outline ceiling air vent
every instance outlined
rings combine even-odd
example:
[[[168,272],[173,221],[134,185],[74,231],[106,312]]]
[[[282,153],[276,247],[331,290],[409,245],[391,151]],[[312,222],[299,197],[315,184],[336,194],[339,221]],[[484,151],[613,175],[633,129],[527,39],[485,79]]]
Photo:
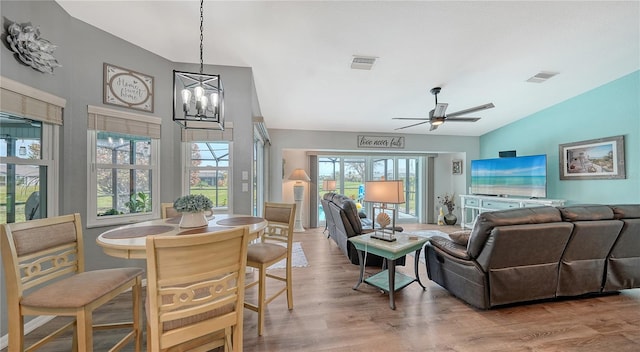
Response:
[[[554,72],[542,71],[537,74],[526,80],[527,82],[536,83],[542,83],[558,74],[559,73]]]
[[[354,69],[371,70],[377,58],[376,57],[358,56],[354,56],[351,64],[351,68]]]

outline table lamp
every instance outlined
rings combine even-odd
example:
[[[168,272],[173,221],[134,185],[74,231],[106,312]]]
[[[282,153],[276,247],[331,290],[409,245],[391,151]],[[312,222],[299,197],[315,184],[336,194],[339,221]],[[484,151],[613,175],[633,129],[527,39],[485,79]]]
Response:
[[[322,189],[325,191],[335,191],[336,189],[336,180],[323,180],[323,185]]]
[[[289,177],[288,180],[296,181],[293,188],[294,194],[294,200],[296,204],[296,213],[294,227],[294,232],[304,232],[305,230],[302,224],[302,211],[304,196],[304,186],[303,182],[307,182],[311,181],[304,169],[298,168],[293,171]]]
[[[396,240],[395,235],[395,227],[397,212],[397,208],[387,208],[387,204],[399,204],[405,202],[404,189],[402,180],[383,180],[379,181],[365,181],[365,192],[364,201],[382,204],[379,207],[373,206],[373,212],[372,217],[374,220],[374,233],[371,237],[391,242]],[[379,225],[381,230],[376,229],[375,225],[376,221]],[[392,214],[390,219],[386,210],[390,210]],[[386,227],[391,223],[391,230],[386,230]],[[376,217],[376,209],[379,209],[379,213]]]

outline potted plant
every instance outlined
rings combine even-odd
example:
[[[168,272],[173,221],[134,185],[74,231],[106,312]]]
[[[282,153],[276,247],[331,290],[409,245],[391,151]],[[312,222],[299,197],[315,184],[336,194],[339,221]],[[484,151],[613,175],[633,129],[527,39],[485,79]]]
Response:
[[[179,197],[174,203],[174,209],[178,212],[182,213],[182,217],[180,223],[180,227],[198,227],[205,226],[209,223],[207,218],[213,214],[212,209],[211,209],[213,205],[210,199],[203,195],[189,195]]]

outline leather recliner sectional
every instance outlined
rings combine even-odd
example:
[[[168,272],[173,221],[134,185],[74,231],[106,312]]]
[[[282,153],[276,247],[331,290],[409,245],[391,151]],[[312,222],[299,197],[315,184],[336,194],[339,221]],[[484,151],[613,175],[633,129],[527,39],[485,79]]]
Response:
[[[476,307],[484,309],[512,303],[603,293],[640,287],[640,205],[579,205],[556,208],[552,207],[534,207],[481,213],[477,219],[466,246],[444,237],[434,236],[426,246],[426,265],[429,278],[459,298]]]

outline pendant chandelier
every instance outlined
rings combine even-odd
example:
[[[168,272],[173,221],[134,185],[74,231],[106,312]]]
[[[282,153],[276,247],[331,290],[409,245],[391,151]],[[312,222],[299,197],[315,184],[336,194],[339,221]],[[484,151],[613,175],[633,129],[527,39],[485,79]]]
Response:
[[[204,0],[200,0],[200,73],[194,73],[173,70],[174,75],[173,120],[186,129],[203,129],[224,130],[224,99],[223,88],[220,75],[211,75],[203,73],[203,4]]]

